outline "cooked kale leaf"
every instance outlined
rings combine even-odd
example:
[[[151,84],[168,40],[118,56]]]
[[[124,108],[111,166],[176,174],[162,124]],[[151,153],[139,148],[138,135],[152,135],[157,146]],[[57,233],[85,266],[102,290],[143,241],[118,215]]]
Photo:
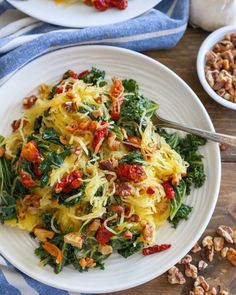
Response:
[[[122,81],[122,83],[124,87],[124,92],[127,93],[132,93],[136,95],[138,95],[139,87],[136,81],[132,79],[126,79]]]
[[[105,71],[102,71],[94,67],[92,67],[92,70],[91,70],[81,78],[84,82],[89,84],[96,85],[99,80],[103,80],[105,77]]]
[[[132,164],[143,165],[143,163],[144,157],[142,153],[138,151],[135,151],[131,152],[120,159],[119,162],[120,164],[125,163]]]
[[[67,155],[68,156],[70,153],[70,147],[66,147],[64,151],[61,153],[56,153],[55,151],[48,153],[46,157],[40,164],[40,170],[43,174],[41,178],[40,183],[41,187],[43,187],[46,185],[47,185],[49,179],[48,174],[53,168],[59,168],[63,163]]]
[[[169,222],[172,224],[174,228],[177,228],[178,224],[181,220],[187,220],[192,210],[192,207],[189,206],[185,204],[181,204],[181,205],[179,209],[176,214],[172,220],[170,219],[169,218]]]
[[[119,123],[121,124],[124,122],[130,122],[135,121],[139,126],[140,122],[141,124],[144,127],[146,127],[148,118],[150,118],[153,114],[158,108],[159,106],[155,102],[148,100],[141,95],[128,95],[122,104],[121,111],[121,113]],[[141,117],[143,116],[144,113],[146,117]],[[140,121],[141,119],[142,118],[142,123]]]
[[[60,141],[60,136],[58,132],[53,128],[49,128],[45,129],[42,135],[43,140],[44,140],[57,144],[62,145],[62,143]]]

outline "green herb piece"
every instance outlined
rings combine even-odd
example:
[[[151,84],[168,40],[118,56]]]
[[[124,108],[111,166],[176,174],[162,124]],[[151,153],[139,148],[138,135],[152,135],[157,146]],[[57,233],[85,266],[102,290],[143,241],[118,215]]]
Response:
[[[41,187],[43,187],[47,184],[49,179],[48,177],[48,173],[53,169],[59,168],[63,163],[65,159],[70,153],[70,147],[66,147],[64,151],[61,153],[56,153],[55,151],[48,153],[45,159],[40,163],[40,167],[39,168],[40,170],[43,174],[41,178],[40,183]]]
[[[134,243],[128,247],[123,249],[118,250],[117,252],[122,256],[125,258],[127,258],[132,255],[138,252],[143,248],[144,244],[143,242],[138,242]]]
[[[138,95],[139,89],[139,87],[136,81],[132,79],[126,79],[122,81],[122,83],[124,87],[124,92],[127,93],[132,93],[136,95]]]
[[[101,197],[103,194],[103,188],[101,185],[97,190],[95,194],[95,196]]]
[[[53,99],[56,93],[56,89],[58,84],[54,86],[53,86],[48,96],[48,100],[49,100]]]
[[[156,110],[160,107],[159,106],[158,104],[152,101],[148,100],[141,95],[135,95],[137,96],[128,95],[130,96],[126,96],[126,98],[122,104],[120,117],[119,124],[125,122],[130,122],[134,121],[135,122],[139,125],[141,123],[142,127],[146,127],[148,121]],[[145,117],[142,117],[144,115],[145,113]],[[141,119],[142,118],[142,122],[140,121]]]
[[[92,67],[92,70],[91,70],[86,74],[82,77],[82,79],[85,83],[89,84],[96,85],[99,80],[104,80],[105,76],[105,71],[102,71],[94,67]]]
[[[81,106],[78,108],[78,112],[83,114],[87,114],[87,116],[91,118],[93,120],[99,120],[99,117],[97,117],[93,116],[91,109],[94,110],[98,109],[97,108],[95,105],[89,104],[85,104],[87,105]]]
[[[59,204],[62,204],[67,207],[72,207],[80,203],[84,195],[85,188],[86,186],[84,182],[79,188],[72,191],[68,193],[63,192],[57,193],[53,192],[51,197],[53,198],[51,199],[58,199]]]
[[[183,202],[186,192],[186,185],[184,181],[182,180],[181,180],[178,186],[174,188],[175,194],[174,200],[173,198],[171,201],[170,218],[170,220],[174,220],[173,219],[177,213]]]
[[[179,144],[181,140],[180,136],[179,136],[178,132],[171,133],[167,133],[165,129],[158,129],[157,132],[158,132],[160,136],[164,137],[166,141],[171,147],[171,148],[176,149]]]
[[[189,206],[185,204],[181,204],[181,205],[179,209],[176,214],[172,220],[169,219],[169,222],[172,224],[174,228],[177,228],[178,225],[181,220],[187,220],[192,210],[192,207]]]
[[[22,170],[26,172],[33,178],[35,178],[35,175],[32,170],[32,163],[28,161],[24,158],[22,158],[21,167]]]
[[[119,160],[119,164],[128,163],[128,164],[132,164],[143,165],[143,163],[144,157],[142,153],[138,151],[134,151],[132,152],[131,152],[123,157]]]
[[[132,239],[125,239],[122,235],[122,234],[118,236],[113,236],[110,240],[110,242],[114,250],[118,250],[116,251],[121,255],[126,258],[130,256],[139,251],[143,247],[143,243],[141,242],[136,242],[137,238],[140,236],[140,232],[131,230],[133,237],[132,235]]]
[[[47,141],[57,144],[62,145],[62,143],[60,141],[60,136],[58,132],[53,128],[48,128],[45,130],[44,131],[42,135],[42,138]]]
[[[0,160],[0,222],[3,223],[7,220],[14,219],[16,218],[16,207],[15,209],[16,201],[14,197],[13,197],[11,193],[12,179],[13,179],[12,174],[10,167],[10,162],[8,161],[3,157],[1,157]]]
[[[52,230],[51,226],[51,222],[53,215],[50,213],[44,212],[40,217],[42,221],[43,225],[44,228],[48,230]]]
[[[120,127],[115,124],[113,124],[111,129],[108,130],[111,131],[115,133],[117,138],[120,140],[123,140],[123,135],[120,129]]]
[[[39,133],[39,131],[42,125],[42,122],[43,116],[40,116],[36,118],[34,124],[34,131],[37,133]]]

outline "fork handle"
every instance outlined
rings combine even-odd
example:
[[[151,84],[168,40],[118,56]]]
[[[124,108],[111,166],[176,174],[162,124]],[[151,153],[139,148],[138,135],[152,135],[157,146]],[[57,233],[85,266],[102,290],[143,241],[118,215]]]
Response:
[[[219,133],[211,132],[196,128],[192,128],[181,125],[183,124],[175,123],[171,122],[167,120],[163,120],[163,122],[158,124],[158,127],[165,127],[167,128],[180,130],[182,131],[196,135],[206,139],[212,140],[212,141],[226,144],[230,146],[236,147],[236,137]]]

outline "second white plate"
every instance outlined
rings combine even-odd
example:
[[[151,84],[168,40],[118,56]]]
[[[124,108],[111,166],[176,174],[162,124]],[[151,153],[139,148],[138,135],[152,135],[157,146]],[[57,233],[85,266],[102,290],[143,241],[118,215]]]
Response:
[[[113,8],[103,12],[98,11],[92,7],[86,5],[80,2],[69,5],[64,5],[62,4],[58,5],[52,0],[28,0],[24,1],[14,0],[7,0],[8,2],[21,11],[29,15],[42,21],[61,26],[79,28],[97,26],[107,25],[125,21],[140,15],[144,13],[158,4],[162,0],[129,0],[129,4],[128,8],[124,10],[120,10]]]

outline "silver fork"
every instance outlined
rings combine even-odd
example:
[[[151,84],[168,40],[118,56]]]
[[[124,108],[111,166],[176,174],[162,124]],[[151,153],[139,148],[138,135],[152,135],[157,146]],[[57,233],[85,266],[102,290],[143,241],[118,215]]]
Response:
[[[236,147],[236,137],[224,134],[212,132],[196,128],[188,127],[185,126],[185,125],[170,121],[162,118],[155,113],[154,113],[152,117],[152,120],[153,124],[157,127],[162,127],[174,129],[179,130],[196,135],[209,140],[217,142],[226,144],[231,146]]]

